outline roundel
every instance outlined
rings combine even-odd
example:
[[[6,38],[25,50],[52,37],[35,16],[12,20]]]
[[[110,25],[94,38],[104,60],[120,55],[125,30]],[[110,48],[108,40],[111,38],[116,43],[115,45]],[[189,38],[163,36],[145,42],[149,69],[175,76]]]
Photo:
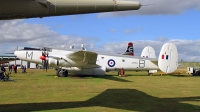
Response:
[[[109,59],[111,60],[108,60],[108,66],[110,67],[114,67],[115,65],[115,61],[113,59]]]

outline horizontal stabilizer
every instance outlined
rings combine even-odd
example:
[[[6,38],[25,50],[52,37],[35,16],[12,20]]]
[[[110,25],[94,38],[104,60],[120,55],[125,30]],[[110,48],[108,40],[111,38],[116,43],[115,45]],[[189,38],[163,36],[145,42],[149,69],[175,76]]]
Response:
[[[141,54],[141,57],[148,58],[156,58],[155,51],[152,47],[148,46],[144,48]]]
[[[167,73],[171,73],[175,71],[177,69],[178,65],[178,53],[177,48],[174,44],[170,43],[165,43],[167,44],[164,44],[160,52],[158,61],[158,65],[161,71]]]

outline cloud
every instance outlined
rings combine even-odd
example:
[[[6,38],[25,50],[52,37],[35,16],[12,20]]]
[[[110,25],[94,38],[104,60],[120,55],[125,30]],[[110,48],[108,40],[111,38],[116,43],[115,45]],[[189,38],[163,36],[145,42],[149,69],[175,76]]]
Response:
[[[138,28],[136,29],[128,29],[124,30],[125,35],[126,34],[130,34],[139,32],[143,30],[142,28]]]
[[[73,45],[78,49],[81,48],[81,44],[84,43],[87,50],[91,50],[100,52],[115,53],[124,53],[127,47],[127,43],[129,42],[133,42],[134,46],[135,55],[140,57],[140,54],[143,48],[147,46],[151,46],[155,49],[157,56],[158,56],[160,49],[164,43],[168,42],[172,42],[173,43],[177,46],[179,53],[179,60],[183,59],[185,61],[200,61],[200,50],[199,48],[200,44],[200,40],[188,40],[174,39],[170,39],[166,37],[160,37],[154,40],[135,40],[131,41],[115,42],[110,42],[100,45],[95,43],[100,40],[98,39],[100,38],[84,37],[80,37],[76,35],[60,35],[59,33],[52,30],[48,27],[44,25],[36,24],[32,24],[24,23],[23,20],[16,20],[12,21],[0,21],[0,33],[1,37],[0,42],[0,52],[3,53],[8,52],[12,52],[16,50],[17,46],[35,46],[39,47],[44,46],[56,46],[60,47],[64,45],[66,47]]]
[[[119,16],[136,15],[162,15],[166,14],[175,15],[180,14],[187,10],[195,9],[196,10],[200,10],[200,4],[199,0],[166,0],[135,0],[138,1],[143,5],[147,5],[147,6],[142,6],[139,10],[133,11],[127,11],[115,12],[101,13],[96,16],[100,18],[103,17],[112,17]],[[149,4],[153,4],[152,5],[148,5]],[[130,1],[132,0],[128,0]]]
[[[28,24],[23,22],[23,20],[15,20],[13,21],[0,21],[0,32],[1,38],[0,43],[18,43],[25,42],[37,39],[50,37],[59,35],[57,33],[51,30],[46,26],[38,24]]]
[[[0,52],[13,52],[13,50],[16,50],[16,46],[35,46],[39,47],[46,46],[56,46],[60,47],[64,45],[64,46],[68,47],[72,45],[79,47],[83,42],[87,48],[91,49],[94,47],[93,42],[97,40],[97,38],[85,37],[79,37],[75,35],[61,35],[58,33],[52,30],[47,26],[39,24],[32,24],[24,23],[23,20],[14,20],[12,21],[0,21],[0,34],[1,38],[0,41],[0,45],[1,49]]]
[[[131,29],[120,30],[116,29],[112,28],[114,29],[107,30],[112,33],[121,32],[119,33],[123,32],[125,34],[130,34],[140,32],[144,29],[143,28],[139,28]]]
[[[156,39],[157,41],[164,42],[169,41],[169,39],[165,37],[160,37]]]
[[[110,29],[109,32],[117,32],[119,30],[115,29]]]
[[[200,54],[200,50],[199,48],[200,44],[200,40],[189,40],[171,39],[167,39],[166,37],[165,41],[158,40],[144,40],[132,41],[134,45],[134,48],[135,56],[140,56],[142,51],[144,47],[149,46],[153,47],[155,49],[157,57],[158,57],[160,50],[163,44],[169,42],[174,43],[177,47],[179,54],[179,60],[188,61],[200,61],[200,57],[199,59]],[[97,49],[95,50],[101,52],[114,53],[124,53],[127,47],[127,44],[131,41],[125,41],[123,42],[110,42],[105,44],[100,47],[98,47],[102,49]]]

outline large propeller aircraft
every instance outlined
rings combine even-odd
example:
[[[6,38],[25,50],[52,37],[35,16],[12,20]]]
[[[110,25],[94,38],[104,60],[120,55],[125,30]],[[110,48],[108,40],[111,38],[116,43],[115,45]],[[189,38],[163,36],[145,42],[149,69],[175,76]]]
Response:
[[[123,11],[130,10],[136,10],[140,9],[141,5],[139,2],[134,1],[114,0],[0,0],[0,20],[15,19],[28,18],[32,18],[39,17],[39,18],[51,16],[71,15],[76,14],[96,13],[101,12]]]
[[[100,53],[82,50],[68,49],[64,48],[62,49],[46,47],[44,49],[40,50],[18,50],[13,53],[19,58],[19,59],[35,63],[42,64],[46,63],[45,64],[46,68],[47,66],[59,68],[57,72],[58,77],[59,76],[67,76],[69,72],[72,73],[83,75],[105,75],[105,72],[112,71],[118,71],[123,68],[126,71],[138,71],[142,70],[143,71],[156,70],[160,69],[162,71],[166,73],[170,73],[176,70],[178,66],[178,53],[177,49],[175,45],[171,43],[165,43],[161,49],[160,54],[158,59],[153,58],[149,58],[137,57],[128,55],[116,54],[112,54]]]

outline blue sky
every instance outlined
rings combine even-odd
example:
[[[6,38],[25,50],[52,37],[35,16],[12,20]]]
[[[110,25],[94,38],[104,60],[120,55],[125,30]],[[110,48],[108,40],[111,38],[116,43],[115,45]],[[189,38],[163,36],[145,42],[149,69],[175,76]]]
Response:
[[[192,39],[194,40],[199,39],[200,23],[199,18],[200,20],[200,14],[198,10],[191,9],[184,12],[178,15],[169,15],[171,14],[165,15],[132,15],[126,16],[110,17],[98,18],[97,15],[99,14],[89,14],[68,16],[52,17],[45,18],[39,19],[26,19],[24,22],[32,24],[43,24],[50,27],[50,29],[55,31],[62,35],[75,35],[81,37],[85,37],[98,38],[101,40],[100,43],[103,43],[111,41],[119,42],[122,41],[143,40],[150,39],[150,40],[159,38],[164,37],[171,39]],[[127,30],[127,32],[124,31]]]
[[[142,50],[146,46],[152,46],[156,50],[157,56],[162,45],[167,42],[172,42],[177,45],[179,51],[179,55],[180,59],[192,61],[196,60],[200,61],[199,57],[200,53],[200,48],[199,50],[200,42],[200,4],[199,0],[190,0],[190,2],[185,1],[181,0],[175,0],[171,1],[167,0],[137,0],[143,4],[147,4],[151,3],[156,5],[147,6],[141,7],[141,9],[137,11],[133,11],[115,12],[92,14],[74,15],[53,17],[35,18],[30,19],[18,20],[0,21],[0,34],[2,39],[0,41],[1,53],[9,52],[13,52],[16,48],[16,46],[39,46],[39,47],[48,45],[53,46],[59,46],[64,45],[67,47],[74,44],[76,48],[79,48],[81,43],[84,43],[89,50],[95,50],[113,53],[122,53],[126,48],[128,42],[133,42],[134,44],[135,54],[139,56]]]

